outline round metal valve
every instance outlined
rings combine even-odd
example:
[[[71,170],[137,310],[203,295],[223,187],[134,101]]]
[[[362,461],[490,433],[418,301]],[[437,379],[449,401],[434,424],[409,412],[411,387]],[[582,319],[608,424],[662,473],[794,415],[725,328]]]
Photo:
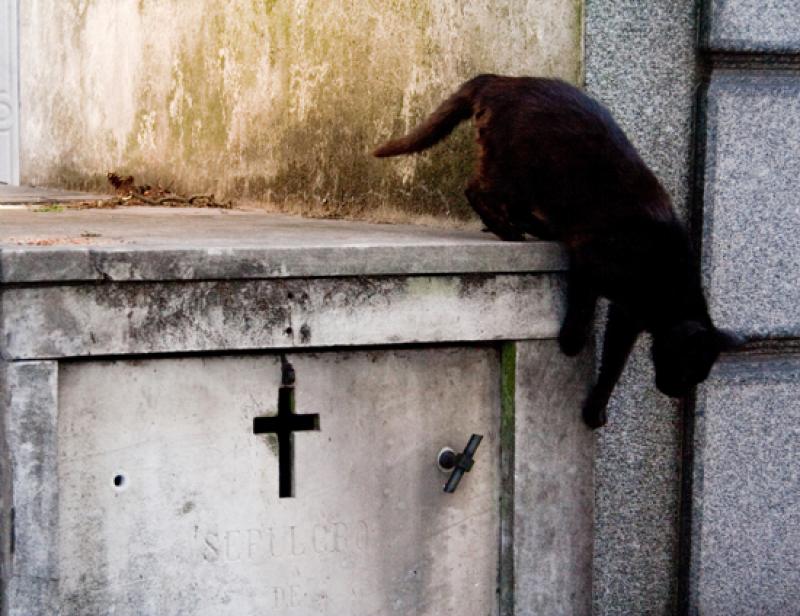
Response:
[[[456,466],[456,453],[451,447],[443,447],[440,451],[437,457],[437,465],[440,471],[444,473],[449,473]]]
[[[437,464],[440,470],[446,473],[451,473],[449,478],[443,490],[448,493],[454,492],[458,486],[464,474],[470,471],[474,465],[474,455],[483,437],[483,435],[473,434],[470,439],[463,453],[457,453],[452,449],[448,447],[443,448],[439,453],[437,457]]]

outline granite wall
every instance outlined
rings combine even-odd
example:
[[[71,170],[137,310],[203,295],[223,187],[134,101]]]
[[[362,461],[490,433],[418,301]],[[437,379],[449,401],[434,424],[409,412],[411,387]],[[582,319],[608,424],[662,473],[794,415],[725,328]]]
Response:
[[[800,317],[797,312],[800,263],[800,200],[797,189],[800,166],[800,16],[795,0],[721,0],[636,3],[632,0],[588,0],[586,8],[586,87],[607,104],[668,189],[695,237],[714,322],[748,337],[748,345],[722,358],[709,379],[691,398],[673,404],[655,391],[645,339],[632,357],[610,407],[609,426],[597,435],[594,614],[797,615],[800,603],[800,419],[798,402]]]
[[[682,405],[655,390],[648,336],[641,337],[609,404],[609,424],[596,435],[596,491],[595,516],[594,613],[600,615],[671,615],[676,601],[678,562],[682,424]],[[695,56],[696,16],[694,0],[588,0],[586,4],[586,89],[605,103],[672,196],[674,206],[687,219],[692,197],[692,121],[697,73]]]
[[[686,518],[680,600],[682,612],[707,616],[728,615],[797,614],[800,607],[800,357],[796,340],[800,337],[800,277],[800,200],[797,189],[800,166],[800,12],[795,0],[713,0],[707,4],[702,26],[702,54],[708,70],[703,84],[698,135],[698,177],[697,231],[702,250],[702,264],[712,315],[717,322],[750,338],[745,351],[725,358],[698,393],[691,431],[692,464],[686,474],[684,514]]]

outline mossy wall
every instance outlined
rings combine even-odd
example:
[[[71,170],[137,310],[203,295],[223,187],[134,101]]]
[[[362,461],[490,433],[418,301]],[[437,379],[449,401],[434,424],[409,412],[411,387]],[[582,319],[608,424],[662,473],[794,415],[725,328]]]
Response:
[[[581,70],[581,2],[577,0],[181,0],[28,0],[21,4],[22,173],[24,182],[88,188],[101,183],[107,170],[120,170],[188,192],[211,191],[226,197],[332,204],[348,215],[379,205],[458,218],[468,213],[462,193],[473,155],[471,129],[461,128],[448,142],[423,156],[381,161],[368,156],[378,142],[410,128],[462,81],[480,72],[558,76],[576,82]]]

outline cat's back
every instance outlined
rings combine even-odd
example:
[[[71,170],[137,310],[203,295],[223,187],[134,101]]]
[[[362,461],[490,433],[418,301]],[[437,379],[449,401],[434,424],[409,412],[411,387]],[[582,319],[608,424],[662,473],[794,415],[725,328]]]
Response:
[[[545,207],[557,203],[581,208],[580,218],[585,218],[599,203],[613,203],[617,213],[651,210],[647,215],[667,219],[672,217],[665,191],[606,108],[577,87],[557,79],[486,75],[479,84],[473,100],[481,154],[481,171],[526,193],[526,200],[536,199]],[[573,210],[562,214],[569,217],[577,213]]]
[[[497,131],[507,129],[517,136],[516,142],[529,137],[539,140],[551,136],[573,146],[575,140],[586,146],[601,143],[604,150],[612,149],[623,155],[638,158],[636,151],[622,130],[605,107],[578,88],[559,79],[532,77],[516,77],[485,75],[475,98],[476,116],[488,115],[487,128]]]

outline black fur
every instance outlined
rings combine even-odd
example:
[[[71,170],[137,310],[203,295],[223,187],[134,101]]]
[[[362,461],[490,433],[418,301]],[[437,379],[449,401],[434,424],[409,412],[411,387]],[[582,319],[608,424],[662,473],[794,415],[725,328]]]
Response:
[[[446,137],[463,120],[474,118],[480,151],[477,169],[464,194],[488,228],[505,240],[521,240],[526,234],[564,242],[570,258],[567,311],[558,340],[566,355],[575,355],[586,345],[598,296],[611,300],[598,379],[584,405],[583,418],[591,428],[606,424],[606,405],[637,337],[643,330],[652,333],[657,388],[669,396],[682,396],[707,376],[719,353],[740,343],[734,337],[715,328],[709,316],[687,233],[675,214],[668,195],[606,109],[577,88],[559,80],[481,75],[465,83],[415,130],[378,148],[374,153],[379,158],[422,151]]]

